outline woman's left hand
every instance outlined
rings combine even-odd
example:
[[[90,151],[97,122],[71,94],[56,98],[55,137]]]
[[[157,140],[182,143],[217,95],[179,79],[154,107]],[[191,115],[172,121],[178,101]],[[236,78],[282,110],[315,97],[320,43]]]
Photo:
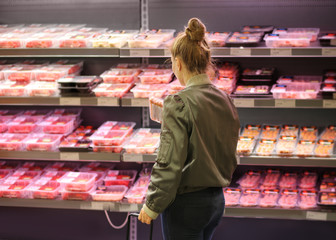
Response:
[[[148,216],[146,212],[145,212],[143,208],[142,208],[139,215],[138,220],[142,222],[143,223],[150,224],[152,220],[152,218]]]

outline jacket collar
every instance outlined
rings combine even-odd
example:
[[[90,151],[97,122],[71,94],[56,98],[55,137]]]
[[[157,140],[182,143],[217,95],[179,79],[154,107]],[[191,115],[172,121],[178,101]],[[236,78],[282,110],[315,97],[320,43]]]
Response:
[[[199,85],[211,84],[211,82],[207,74],[198,74],[200,75],[196,75],[191,78],[187,81],[186,87],[194,86]]]

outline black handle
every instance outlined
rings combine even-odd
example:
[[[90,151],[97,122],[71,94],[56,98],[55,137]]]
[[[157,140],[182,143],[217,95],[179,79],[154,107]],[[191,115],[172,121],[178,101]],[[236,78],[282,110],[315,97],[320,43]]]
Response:
[[[138,219],[139,213],[129,213],[128,219],[127,230],[127,240],[129,240],[130,222],[131,218],[132,217],[137,217]],[[150,238],[148,239],[152,240],[153,230],[153,219],[150,224]]]

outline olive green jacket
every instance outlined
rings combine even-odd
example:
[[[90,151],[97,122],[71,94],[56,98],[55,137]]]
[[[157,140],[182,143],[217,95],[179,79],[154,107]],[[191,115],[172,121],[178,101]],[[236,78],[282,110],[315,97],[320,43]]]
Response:
[[[156,161],[152,169],[151,180],[147,193],[144,209],[149,216],[154,219],[168,206],[174,201],[176,194],[180,194],[200,190],[209,187],[225,187],[230,184],[231,178],[237,164],[236,149],[240,124],[237,112],[229,96],[212,85],[206,74],[201,74],[190,78],[185,89],[174,95],[170,95],[165,98],[164,102],[160,140],[160,144]]]

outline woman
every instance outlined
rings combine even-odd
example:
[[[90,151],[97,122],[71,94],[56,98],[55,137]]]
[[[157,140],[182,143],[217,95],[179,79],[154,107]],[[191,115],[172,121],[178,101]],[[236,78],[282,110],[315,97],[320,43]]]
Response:
[[[181,84],[187,87],[175,95],[168,95],[164,100],[163,117],[161,130],[160,145],[156,162],[153,167],[150,184],[147,192],[146,201],[139,215],[139,221],[148,224],[161,213],[162,226],[164,238],[168,240],[207,239],[211,239],[214,231],[223,216],[224,206],[223,188],[230,184],[231,178],[237,164],[236,155],[236,148],[240,123],[236,110],[229,96],[212,85],[206,73],[212,67],[209,47],[205,39],[206,28],[198,18],[191,18],[184,33],[179,34],[173,44],[171,51],[172,69]]]

